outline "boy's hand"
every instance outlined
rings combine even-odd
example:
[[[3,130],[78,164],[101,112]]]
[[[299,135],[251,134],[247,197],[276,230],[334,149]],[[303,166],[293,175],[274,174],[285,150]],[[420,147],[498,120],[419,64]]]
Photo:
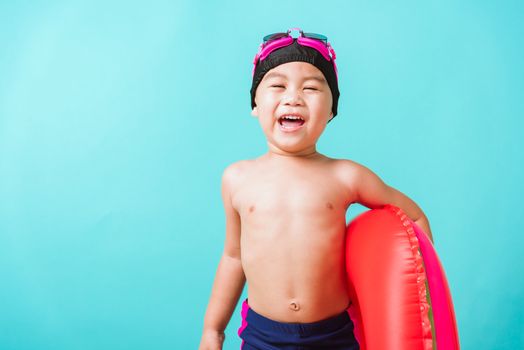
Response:
[[[225,333],[223,332],[212,330],[204,330],[200,343],[199,350],[222,350],[223,343],[225,339]]]

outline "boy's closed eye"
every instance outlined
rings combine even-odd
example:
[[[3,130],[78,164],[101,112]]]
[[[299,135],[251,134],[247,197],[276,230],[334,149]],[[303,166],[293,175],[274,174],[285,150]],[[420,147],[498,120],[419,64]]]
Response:
[[[270,85],[270,87],[279,88],[285,88],[285,86],[284,85],[272,84],[274,85]],[[307,86],[305,87],[304,88],[304,89],[315,90],[320,90],[316,87],[311,86]]]

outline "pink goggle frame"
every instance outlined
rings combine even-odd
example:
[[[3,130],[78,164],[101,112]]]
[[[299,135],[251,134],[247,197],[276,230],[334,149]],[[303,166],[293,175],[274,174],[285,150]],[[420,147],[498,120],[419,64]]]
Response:
[[[291,28],[285,33],[277,33],[265,36],[264,41],[260,46],[258,52],[255,56],[253,63],[254,65],[252,73],[252,77],[254,75],[257,64],[265,59],[269,54],[277,49],[287,46],[293,43],[294,38],[290,34],[292,30],[298,30],[300,34],[297,40],[298,44],[310,47],[320,52],[327,61],[332,61],[337,79],[338,81],[338,73],[335,61],[336,57],[335,51],[327,41],[327,37],[319,34],[309,33],[305,33],[299,28]]]

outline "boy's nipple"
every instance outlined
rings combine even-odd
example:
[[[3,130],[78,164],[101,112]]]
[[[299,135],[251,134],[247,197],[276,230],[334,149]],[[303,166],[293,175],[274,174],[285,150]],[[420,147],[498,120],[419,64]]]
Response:
[[[299,303],[295,302],[291,302],[289,306],[290,309],[294,311],[298,311],[300,308],[300,307]]]

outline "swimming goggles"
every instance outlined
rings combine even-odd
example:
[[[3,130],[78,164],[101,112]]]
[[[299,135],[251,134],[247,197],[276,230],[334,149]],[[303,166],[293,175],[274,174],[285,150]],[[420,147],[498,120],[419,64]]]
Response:
[[[258,53],[256,54],[253,62],[254,66],[252,75],[254,76],[256,65],[265,59],[272,52],[278,49],[289,45],[293,43],[294,39],[290,34],[292,30],[299,30],[299,36],[297,39],[298,44],[310,47],[320,52],[327,61],[332,61],[337,79],[338,81],[338,75],[337,68],[335,63],[336,55],[334,50],[331,46],[326,36],[320,34],[310,33],[305,33],[299,28],[292,28],[286,31],[288,32],[283,32],[266,35],[263,39],[263,43],[260,45]]]

